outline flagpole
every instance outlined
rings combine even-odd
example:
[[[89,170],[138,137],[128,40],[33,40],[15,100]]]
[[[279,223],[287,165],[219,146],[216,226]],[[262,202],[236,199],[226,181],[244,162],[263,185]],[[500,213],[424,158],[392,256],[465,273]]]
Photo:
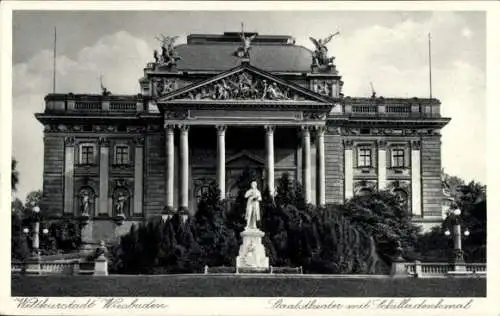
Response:
[[[429,31],[428,36],[428,49],[429,67],[429,91],[430,99],[432,99],[432,68],[431,49],[431,35]]]
[[[55,94],[56,90],[56,46],[57,36],[56,27],[54,27],[54,34],[53,53],[53,86],[52,93]]]

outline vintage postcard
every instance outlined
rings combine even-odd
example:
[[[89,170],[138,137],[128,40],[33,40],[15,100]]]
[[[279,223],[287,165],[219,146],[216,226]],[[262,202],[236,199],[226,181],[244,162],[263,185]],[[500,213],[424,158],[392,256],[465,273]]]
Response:
[[[499,6],[493,3],[435,2],[187,2],[20,2],[2,2],[1,83],[3,261],[2,313],[51,315],[127,313],[174,315],[268,315],[293,313],[344,314],[431,314],[498,315],[500,309],[494,300],[499,282],[495,261],[498,236],[495,193],[499,169],[495,162],[498,108],[499,42],[495,33]]]

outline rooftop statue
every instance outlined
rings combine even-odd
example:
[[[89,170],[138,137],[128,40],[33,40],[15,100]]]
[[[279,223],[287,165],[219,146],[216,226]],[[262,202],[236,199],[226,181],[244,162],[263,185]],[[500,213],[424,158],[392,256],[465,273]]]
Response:
[[[245,36],[244,27],[243,23],[241,24],[242,28],[240,35],[240,37],[242,42],[242,46],[238,49],[237,54],[240,57],[245,58],[249,58],[249,52],[251,47],[250,46],[252,41],[257,35],[258,34],[254,34],[250,36]]]
[[[178,37],[179,36],[165,36],[161,33],[160,36],[154,38],[162,43],[161,50],[161,54],[159,54],[157,50],[154,50],[155,63],[170,66],[175,65],[177,61],[181,59],[181,57],[177,55],[174,49],[174,44]]]
[[[313,65],[322,66],[331,66],[333,63],[334,57],[327,57],[328,49],[326,46],[332,39],[334,37],[340,34],[338,31],[334,33],[323,39],[317,39],[310,37],[309,36],[310,40],[315,44],[316,49],[313,56]]]

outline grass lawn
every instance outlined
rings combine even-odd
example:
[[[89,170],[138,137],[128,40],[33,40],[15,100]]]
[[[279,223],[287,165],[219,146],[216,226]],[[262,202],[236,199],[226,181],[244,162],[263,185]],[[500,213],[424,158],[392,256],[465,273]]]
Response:
[[[205,297],[241,297],[245,296],[256,297],[297,297],[301,296],[318,297],[471,297],[486,297],[486,278],[442,278],[420,279],[362,278],[318,278],[274,276],[270,277],[223,275],[166,275],[138,276],[114,275],[105,277],[83,276],[16,276],[11,277],[11,296],[118,296]]]

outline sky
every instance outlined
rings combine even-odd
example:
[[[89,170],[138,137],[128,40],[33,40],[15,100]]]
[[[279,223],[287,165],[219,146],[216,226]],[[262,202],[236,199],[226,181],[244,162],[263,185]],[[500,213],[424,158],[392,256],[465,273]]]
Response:
[[[105,86],[114,93],[134,94],[139,92],[138,79],[142,76],[144,66],[153,60],[153,52],[159,45],[155,38],[160,34],[180,36],[179,43],[185,42],[187,34],[196,33],[220,34],[226,31],[239,31],[243,21],[246,31],[263,34],[292,35],[298,44],[313,49],[308,37],[322,38],[338,30],[341,34],[329,43],[328,48],[344,81],[343,91],[346,96],[367,97],[371,95],[370,81],[380,97],[429,97],[428,32],[432,39],[432,92],[442,103],[442,115],[453,119],[442,131],[442,166],[448,174],[486,183],[486,18],[483,12],[419,11],[306,11],[262,11],[258,12],[230,11],[162,11],[121,11],[17,11],[13,15],[13,155],[18,161],[20,180],[17,195],[22,201],[31,190],[42,189],[43,163],[43,126],[34,119],[34,113],[43,112],[45,95],[52,91],[52,52],[55,26],[57,30],[57,49],[56,92],[61,93],[99,93],[99,76],[102,75]]]

